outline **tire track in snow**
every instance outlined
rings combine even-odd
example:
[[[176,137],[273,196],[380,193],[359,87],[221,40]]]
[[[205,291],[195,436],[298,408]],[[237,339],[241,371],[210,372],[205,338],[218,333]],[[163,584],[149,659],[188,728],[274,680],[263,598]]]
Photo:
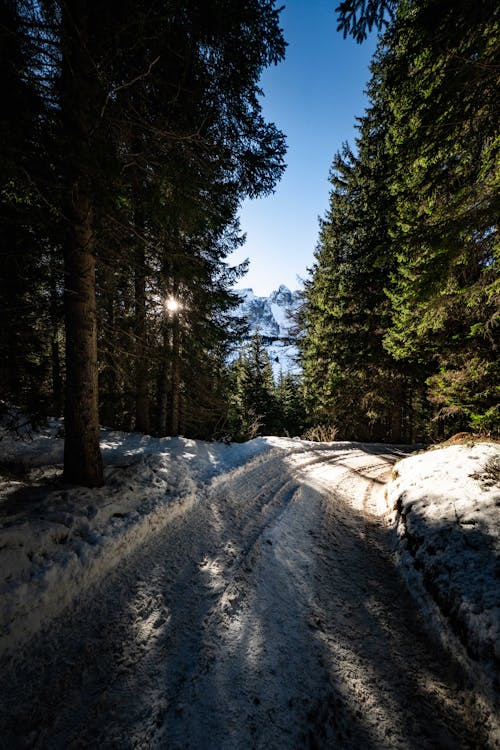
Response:
[[[473,705],[460,672],[426,638],[414,606],[391,564],[382,523],[374,517],[379,480],[394,459],[387,450],[358,445],[314,446],[300,444],[287,452],[276,449],[200,488],[198,501],[162,533],[136,553],[70,617],[60,621],[27,654],[25,674],[4,673],[0,678],[11,720],[4,720],[1,748],[184,748],[215,750],[239,748],[339,748],[422,749],[483,747],[479,728],[474,726]],[[470,707],[470,717],[464,716],[463,703]]]

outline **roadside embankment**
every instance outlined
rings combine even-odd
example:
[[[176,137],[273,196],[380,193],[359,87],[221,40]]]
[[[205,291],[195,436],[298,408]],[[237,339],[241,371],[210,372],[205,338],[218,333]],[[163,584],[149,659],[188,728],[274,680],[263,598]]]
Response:
[[[397,560],[413,594],[439,634],[444,645],[461,660],[474,680],[482,697],[498,715],[500,673],[500,445],[486,442],[453,445],[432,450],[403,459],[395,467],[392,481],[387,485],[386,498],[395,531],[395,552]],[[493,741],[500,745],[500,735],[494,735]]]

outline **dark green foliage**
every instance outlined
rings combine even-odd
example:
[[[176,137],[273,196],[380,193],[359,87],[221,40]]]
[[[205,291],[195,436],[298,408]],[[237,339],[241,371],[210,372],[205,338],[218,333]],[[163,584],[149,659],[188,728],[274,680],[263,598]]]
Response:
[[[392,440],[412,439],[415,428],[413,403],[418,389],[414,375],[404,364],[400,364],[384,349],[383,338],[390,322],[390,309],[385,291],[395,266],[389,235],[388,220],[394,203],[387,186],[388,164],[385,144],[386,122],[384,108],[374,105],[360,122],[357,157],[347,145],[335,158],[330,177],[332,187],[329,212],[322,223],[312,280],[306,283],[304,308],[302,314],[306,335],[301,342],[306,397],[311,423],[335,425],[341,438]]]
[[[230,407],[228,423],[230,433],[236,439],[249,439],[259,435],[274,434],[277,426],[278,408],[275,391],[275,387],[270,359],[260,334],[255,334],[247,344],[233,364],[231,370],[231,386]]]
[[[499,97],[500,11],[494,3],[405,1],[398,4],[394,20],[378,46],[369,87],[370,107],[360,122],[356,156],[346,146],[333,162],[330,211],[322,225],[312,278],[306,285],[306,298],[302,316],[306,332],[302,345],[306,395],[313,421],[337,425],[340,436],[399,440],[431,437],[469,428],[498,432],[498,241],[500,140],[498,126]],[[379,25],[385,3],[351,3],[341,4],[345,30],[360,38],[371,23]]]
[[[396,204],[390,232],[398,262],[390,295],[394,318],[385,340],[388,350],[401,360],[427,364],[431,401],[440,407],[438,414],[449,432],[469,426],[498,431],[498,368],[498,222],[500,211],[500,144],[498,124],[499,96],[500,10],[488,2],[427,2],[401,5],[396,28],[398,44],[389,44],[384,61],[385,81],[382,93],[391,110],[388,146],[393,167],[390,185]]]
[[[398,0],[343,0],[336,9],[339,21],[337,31],[343,30],[344,38],[349,35],[351,36],[359,43],[365,40],[374,27],[379,30],[387,23],[388,18],[392,18],[394,10]]]
[[[306,414],[304,401],[302,377],[288,373],[286,374],[281,373],[276,387],[276,398],[278,406],[278,434],[292,437],[302,435],[306,421]]]
[[[42,82],[39,76],[34,77],[33,68],[37,56],[35,42],[22,36],[22,21],[15,2],[0,2],[0,68],[2,72],[2,113],[0,119],[0,297],[2,316],[0,332],[0,391],[5,399],[19,402],[38,414],[55,402],[60,414],[60,387],[57,363],[62,314],[61,303],[62,283],[62,269],[57,257],[58,235],[48,237],[49,216],[54,206],[45,198],[45,187],[52,174],[47,154],[52,125],[51,114],[43,97]]]
[[[257,332],[243,348],[231,367],[230,374],[229,408],[227,422],[227,431],[234,440],[246,440],[262,435],[296,436],[302,433],[305,420],[305,413],[301,379],[291,374],[281,374],[275,384],[270,358],[261,337]]]
[[[134,0],[101,4],[92,0],[44,1],[14,0],[2,2],[0,24],[7,119],[2,126],[2,192],[1,241],[6,273],[1,290],[2,310],[12,316],[12,329],[1,333],[1,387],[8,398],[24,407],[43,400],[46,411],[60,413],[64,370],[59,361],[62,337],[63,243],[66,248],[66,296],[70,303],[75,286],[69,268],[75,257],[75,238],[84,227],[96,269],[97,327],[100,414],[104,423],[130,429],[171,431],[206,437],[217,433],[227,408],[228,376],[224,368],[225,356],[239,333],[229,314],[239,300],[229,289],[245,267],[229,268],[225,259],[241,241],[236,213],[242,199],[271,191],[284,169],[285,137],[261,116],[258,81],[264,68],[283,58],[285,43],[279,25],[279,13],[272,0],[253,0],[237,4],[223,0],[147,3]],[[163,303],[172,294],[181,301],[181,313],[171,318]]]

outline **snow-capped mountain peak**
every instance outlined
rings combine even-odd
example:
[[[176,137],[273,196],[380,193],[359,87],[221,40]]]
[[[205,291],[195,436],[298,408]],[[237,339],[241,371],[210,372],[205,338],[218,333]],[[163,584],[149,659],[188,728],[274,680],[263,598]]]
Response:
[[[267,297],[256,296],[251,288],[238,290],[243,299],[236,311],[236,315],[247,320],[249,324],[249,337],[258,332],[264,339],[273,367],[276,376],[281,372],[297,372],[297,366],[295,360],[297,353],[290,332],[293,322],[291,317],[298,309],[300,295],[298,291],[291,291],[283,284]]]
[[[292,322],[290,317],[297,309],[299,298],[299,293],[290,291],[285,285],[280,285],[278,289],[274,291],[267,297],[256,296],[252,289],[241,289],[242,302],[236,311],[237,315],[248,320],[250,328],[250,336],[258,331],[264,338],[273,340],[289,338]]]
[[[283,284],[279,286],[278,290],[274,291],[270,294],[268,299],[271,304],[275,304],[284,307],[292,307],[294,304],[294,295],[296,295],[296,292],[292,292]]]

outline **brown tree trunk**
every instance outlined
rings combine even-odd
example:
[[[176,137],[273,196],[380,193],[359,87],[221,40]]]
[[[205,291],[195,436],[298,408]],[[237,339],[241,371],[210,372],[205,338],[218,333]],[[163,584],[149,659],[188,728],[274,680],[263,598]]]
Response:
[[[63,387],[63,380],[61,368],[60,334],[61,320],[57,287],[58,283],[58,278],[55,268],[57,268],[55,258],[52,257],[50,294],[51,302],[51,358],[52,392],[54,414],[59,418],[63,413],[64,394]]]
[[[136,393],[135,402],[135,430],[148,434],[150,430],[149,411],[148,378],[148,366],[146,360],[146,284],[145,251],[144,242],[140,241],[136,251],[134,277],[135,299],[135,389]],[[138,226],[143,229],[142,217],[138,217]]]
[[[61,108],[66,146],[65,158],[67,203],[65,217],[67,223],[64,252],[65,270],[66,383],[65,420],[64,477],[66,482],[99,487],[103,482],[103,469],[99,443],[97,344],[97,336],[93,218],[93,199],[90,175],[92,143],[92,109],[98,96],[88,43],[87,4],[84,0],[67,0],[63,6],[62,35],[63,72],[61,94]]]
[[[161,361],[159,377],[158,406],[158,435],[163,436],[167,435],[168,417],[168,396],[170,381],[170,372],[169,363],[170,357],[169,330],[167,325],[164,321],[163,328],[163,353]]]
[[[177,315],[173,318],[172,327],[172,374],[171,378],[172,390],[172,408],[171,435],[176,437],[179,433],[180,413],[180,340],[179,323]]]
[[[80,192],[74,203],[74,216],[66,247],[65,260],[66,284],[65,297],[66,349],[66,385],[64,475],[65,481],[90,486],[100,486],[103,482],[103,470],[99,442],[97,344],[95,283],[95,261],[92,251],[92,214],[89,196]]]

